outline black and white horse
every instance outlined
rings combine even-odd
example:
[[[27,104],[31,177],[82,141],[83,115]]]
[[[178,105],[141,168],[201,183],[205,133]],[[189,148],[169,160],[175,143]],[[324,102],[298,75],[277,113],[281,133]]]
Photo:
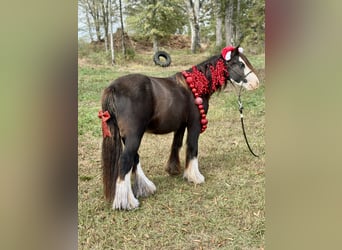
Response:
[[[119,78],[112,82],[104,91],[102,98],[102,109],[99,113],[99,117],[102,121],[103,140],[102,147],[102,161],[104,192],[107,201],[113,201],[113,209],[133,209],[139,206],[138,197],[145,197],[152,194],[156,191],[156,187],[145,175],[140,164],[138,151],[144,132],[157,134],[174,133],[170,156],[165,170],[171,175],[180,174],[182,170],[179,158],[179,151],[182,145],[185,129],[187,129],[186,152],[186,164],[183,176],[190,182],[197,184],[203,183],[205,179],[199,170],[198,157],[198,142],[199,136],[207,127],[206,115],[208,111],[210,96],[216,91],[223,89],[229,81],[248,90],[256,89],[259,85],[259,81],[251,64],[242,52],[241,48],[229,46],[224,48],[221,53],[189,69],[166,78],[152,77],[140,74],[130,74]],[[134,175],[133,190],[131,186],[131,174]]]

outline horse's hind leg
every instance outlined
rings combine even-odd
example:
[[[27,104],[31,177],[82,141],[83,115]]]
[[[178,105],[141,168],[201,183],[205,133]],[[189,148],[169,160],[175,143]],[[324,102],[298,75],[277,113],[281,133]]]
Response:
[[[156,187],[153,182],[148,179],[145,175],[141,167],[138,154],[137,153],[134,160],[134,164],[133,173],[135,174],[135,178],[133,188],[133,192],[136,197],[146,197],[152,194],[156,191]]]
[[[198,154],[198,144],[199,132],[193,131],[190,130],[192,129],[188,129],[187,143],[186,160],[186,165],[183,177],[185,178],[190,182],[197,184],[203,183],[205,179],[203,175],[200,173],[199,168],[197,156]]]
[[[129,137],[131,138],[126,137],[124,141],[125,143],[125,147],[123,152],[119,161],[119,175],[116,182],[116,186],[115,195],[113,203],[113,209],[123,209],[128,210],[133,209],[139,206],[139,202],[134,196],[131,186],[131,175],[134,163],[135,156],[137,153],[140,144],[141,138],[137,137]]]
[[[175,132],[171,149],[171,153],[169,159],[167,163],[166,170],[170,175],[177,175],[181,173],[181,169],[179,157],[179,151],[182,146],[182,143],[185,130],[185,126],[183,126]]]

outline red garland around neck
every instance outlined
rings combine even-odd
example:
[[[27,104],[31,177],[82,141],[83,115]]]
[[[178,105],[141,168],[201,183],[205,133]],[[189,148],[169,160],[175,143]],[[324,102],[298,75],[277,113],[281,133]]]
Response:
[[[209,86],[209,81],[203,73],[198,70],[196,66],[192,66],[192,72],[187,71],[183,71],[182,73],[187,83],[195,98],[195,103],[198,107],[201,117],[200,124],[201,122],[201,133],[204,132],[207,127],[208,120],[206,118],[206,114],[204,109],[202,96],[206,95],[210,95],[218,89],[220,89],[225,82],[228,75],[229,74],[224,62],[221,58],[217,62],[215,67],[211,66],[210,67],[211,76],[212,80],[211,82],[211,86]]]

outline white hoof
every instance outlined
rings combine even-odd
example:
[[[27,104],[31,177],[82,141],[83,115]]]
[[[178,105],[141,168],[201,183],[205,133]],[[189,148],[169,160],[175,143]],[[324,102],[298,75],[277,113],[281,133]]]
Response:
[[[124,180],[120,180],[120,177],[117,179],[115,195],[113,203],[113,209],[126,210],[130,210],[138,207],[139,205],[139,201],[134,197],[131,186],[131,179],[130,181],[131,175],[131,170],[130,172],[126,174]]]
[[[133,193],[134,193],[136,197],[146,197],[152,194],[156,191],[156,187],[153,182],[148,179],[145,175],[141,167],[140,162],[137,166],[137,169],[135,175],[135,181],[133,187]]]
[[[187,179],[190,182],[192,182],[196,184],[204,183],[205,179],[203,175],[199,172],[198,163],[198,161],[196,157],[189,162],[189,164],[185,170],[184,173],[183,177]]]

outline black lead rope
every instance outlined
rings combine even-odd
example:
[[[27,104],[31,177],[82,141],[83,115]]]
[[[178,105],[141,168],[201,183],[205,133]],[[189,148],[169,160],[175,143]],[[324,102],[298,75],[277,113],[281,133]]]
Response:
[[[240,113],[240,117],[243,133],[245,140],[249,150],[253,156],[258,157],[260,157],[254,153],[251,148],[248,141],[245,130],[243,118],[243,107],[240,96],[240,94],[239,92],[238,99],[239,109]]]
[[[243,116],[243,107],[241,99],[241,92],[243,87],[241,84],[240,89],[238,95],[238,103],[239,107],[240,117],[243,133],[245,140],[246,143],[251,154],[256,157],[260,157],[258,155],[254,153],[249,144],[246,134],[244,125]],[[251,71],[244,76],[244,79],[251,73],[253,72]],[[231,80],[229,78],[230,84],[231,82],[235,90],[235,86]],[[234,71],[233,68],[232,70]]]

